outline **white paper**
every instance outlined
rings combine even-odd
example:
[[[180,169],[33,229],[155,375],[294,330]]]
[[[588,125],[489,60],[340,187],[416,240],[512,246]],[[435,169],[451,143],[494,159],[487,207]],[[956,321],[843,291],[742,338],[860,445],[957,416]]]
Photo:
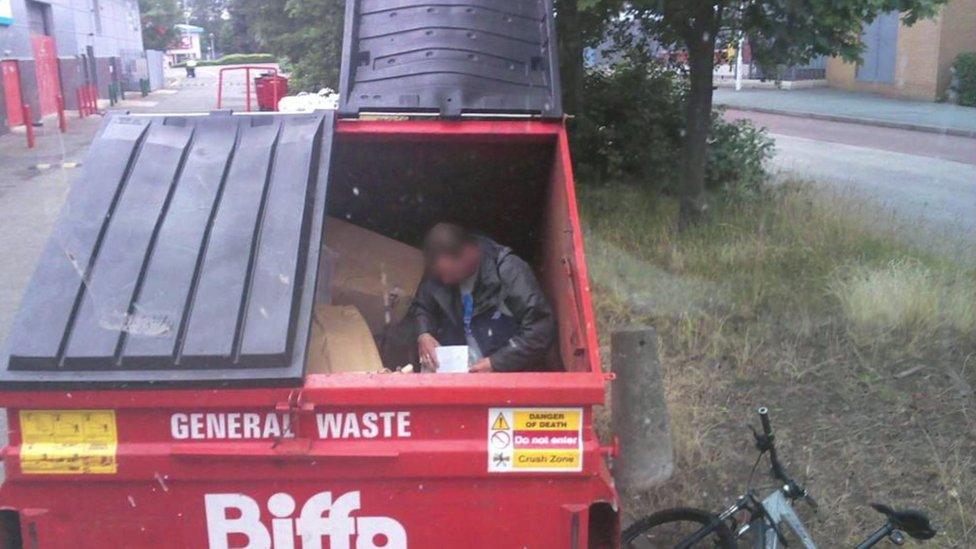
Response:
[[[464,345],[456,345],[454,346],[440,346],[435,348],[435,352],[438,365],[437,373],[468,373],[468,346]]]

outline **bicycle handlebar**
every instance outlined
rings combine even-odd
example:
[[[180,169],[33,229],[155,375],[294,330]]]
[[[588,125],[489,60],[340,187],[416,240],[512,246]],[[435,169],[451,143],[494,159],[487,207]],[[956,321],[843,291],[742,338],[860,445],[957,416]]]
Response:
[[[773,477],[786,484],[787,494],[791,499],[796,499],[803,498],[810,503],[812,507],[816,508],[817,504],[804,488],[795,482],[787,473],[785,469],[779,460],[775,445],[775,438],[769,417],[769,410],[765,407],[760,407],[757,411],[759,415],[764,435],[760,438],[757,434],[757,445],[761,452],[768,451],[770,455],[770,460]]]
[[[763,430],[765,435],[771,442],[773,434],[769,417],[768,409],[765,407],[760,407],[757,411],[760,417],[761,422]]]

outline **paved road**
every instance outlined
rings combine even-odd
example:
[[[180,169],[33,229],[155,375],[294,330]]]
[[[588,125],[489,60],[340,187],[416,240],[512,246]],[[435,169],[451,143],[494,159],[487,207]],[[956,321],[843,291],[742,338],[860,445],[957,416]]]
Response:
[[[923,156],[971,164],[976,164],[976,139],[942,134],[934,134],[891,128],[849,123],[810,119],[792,116],[727,109],[726,118],[733,119],[746,118],[778,135],[806,138],[824,142],[836,143],[919,156]]]
[[[880,125],[909,126],[923,128],[936,132],[955,132],[971,136],[976,135],[976,109],[952,104],[898,99],[871,94],[849,92],[826,88],[791,90],[748,89],[739,91],[719,88],[714,94],[715,104],[746,110],[754,109],[796,114],[859,120]]]
[[[776,141],[775,169],[783,173],[847,188],[891,208],[903,221],[917,225],[921,230],[915,235],[927,243],[949,244],[950,248],[973,255],[976,234],[976,139],[941,135],[923,132],[731,110],[726,112],[728,118],[747,118],[769,129]]]

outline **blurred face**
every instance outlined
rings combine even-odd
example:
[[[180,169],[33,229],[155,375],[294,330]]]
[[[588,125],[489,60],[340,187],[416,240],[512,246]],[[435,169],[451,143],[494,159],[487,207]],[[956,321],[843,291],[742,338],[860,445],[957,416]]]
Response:
[[[456,253],[442,253],[433,260],[429,267],[430,274],[445,285],[456,285],[476,273],[480,262],[480,249],[475,245],[469,244],[464,246]]]

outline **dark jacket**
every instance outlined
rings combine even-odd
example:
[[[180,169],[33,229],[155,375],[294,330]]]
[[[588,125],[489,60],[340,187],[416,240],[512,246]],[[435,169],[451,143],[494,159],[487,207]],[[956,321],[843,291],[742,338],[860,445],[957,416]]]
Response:
[[[490,358],[493,371],[508,372],[543,369],[547,353],[554,341],[556,329],[552,310],[528,264],[507,248],[487,238],[479,238],[478,243],[482,250],[483,256],[473,291],[474,307],[471,325],[473,334],[483,354]],[[466,345],[460,294],[457,286],[448,286],[426,276],[419,286],[411,310],[417,336],[428,332],[442,345]]]

